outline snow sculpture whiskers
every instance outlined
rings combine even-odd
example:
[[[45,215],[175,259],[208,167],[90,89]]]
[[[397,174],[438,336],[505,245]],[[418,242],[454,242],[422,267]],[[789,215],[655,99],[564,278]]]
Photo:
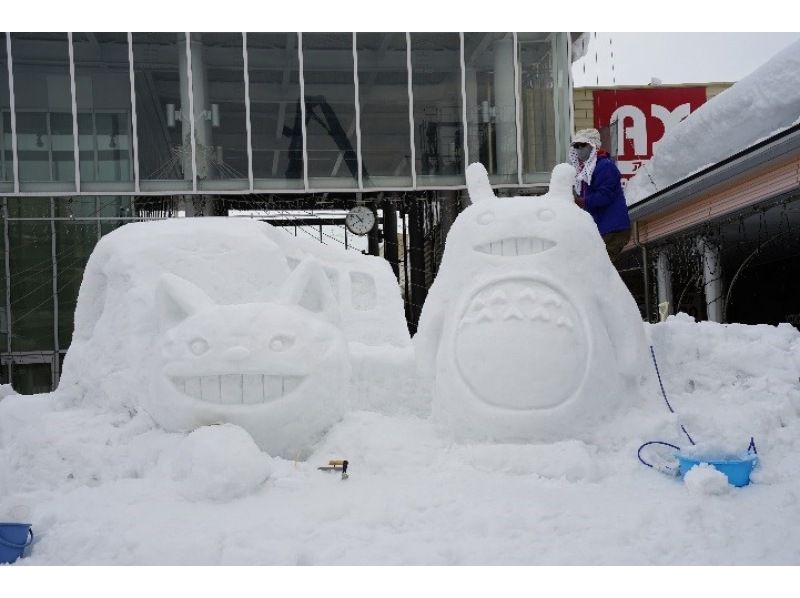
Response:
[[[169,430],[188,431],[204,425],[226,422],[235,424],[247,430],[261,447],[270,454],[293,457],[305,450],[343,414],[349,371],[348,351],[345,339],[337,325],[338,313],[327,278],[318,262],[309,257],[293,271],[275,302],[218,306],[200,289],[189,281],[171,274],[163,274],[156,291],[156,304],[162,336],[159,346],[163,365],[156,376],[144,407],[161,426]]]
[[[574,169],[565,163],[554,168],[548,193],[540,197],[494,198],[484,166],[474,163],[467,169],[467,184],[473,204],[461,213],[449,232],[441,267],[424,305],[415,342],[420,373],[434,383],[433,415],[459,438],[467,440],[513,441],[554,440],[589,435],[592,424],[615,410],[629,397],[646,368],[647,347],[638,308],[610,261],[592,218],[574,204],[571,192]]]

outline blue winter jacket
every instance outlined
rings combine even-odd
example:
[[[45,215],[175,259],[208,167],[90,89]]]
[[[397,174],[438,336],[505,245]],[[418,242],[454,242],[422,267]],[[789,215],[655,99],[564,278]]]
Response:
[[[628,229],[631,227],[628,211],[621,183],[621,175],[615,163],[606,155],[598,155],[590,186],[583,183],[583,195],[586,208],[596,223],[601,235]]]

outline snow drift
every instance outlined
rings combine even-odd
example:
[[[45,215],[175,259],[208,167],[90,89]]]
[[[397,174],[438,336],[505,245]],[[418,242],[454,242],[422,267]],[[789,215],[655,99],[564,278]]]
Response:
[[[752,73],[710,100],[672,128],[659,142],[652,158],[625,186],[627,205],[632,205],[706,167],[741,151],[797,123],[800,116],[800,42],[796,42],[779,53]]]

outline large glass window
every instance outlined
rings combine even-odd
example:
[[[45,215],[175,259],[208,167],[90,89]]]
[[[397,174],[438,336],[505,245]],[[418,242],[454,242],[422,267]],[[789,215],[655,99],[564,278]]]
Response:
[[[248,170],[243,46],[241,33],[194,33],[191,37],[192,74],[195,118],[195,146],[197,165],[198,187],[202,189],[245,189],[249,187]]]
[[[514,55],[514,41],[511,33],[464,33],[465,64],[465,85],[467,104],[469,163],[480,162],[486,167],[492,183],[517,183],[516,95],[515,90]]]
[[[106,189],[133,190],[131,107],[127,33],[77,33],[73,35],[78,123],[81,190]]]
[[[558,139],[562,125],[561,120],[568,118],[567,106],[560,101],[560,96],[564,91],[563,83],[557,82],[559,66],[557,59],[558,42],[563,40],[563,34],[549,33],[519,33],[518,37],[521,74],[522,136],[524,183],[549,182],[549,174],[559,160],[560,151]],[[561,77],[565,79],[567,73],[562,73]]]
[[[416,168],[418,185],[464,185],[464,164],[461,81],[460,40],[458,33],[411,33],[411,51],[414,109]]]
[[[363,182],[365,187],[400,186],[410,187],[412,183],[408,94],[408,81],[406,47],[406,36],[402,33],[357,33],[357,41]]]
[[[255,187],[264,189],[303,188],[303,153],[299,78],[298,37],[297,33],[247,33],[253,170]]]
[[[358,175],[353,44],[352,33],[303,33],[303,68],[305,99],[309,185],[313,188],[353,188],[358,186]],[[299,133],[299,121],[293,132]]]
[[[51,201],[49,197],[8,198],[9,224],[9,250],[11,285],[11,347],[14,352],[53,351],[54,343],[53,261],[52,256]],[[41,220],[14,220],[36,218]]]
[[[14,87],[18,142],[19,173],[21,190],[39,191],[46,190],[75,190],[74,146],[68,41],[67,33],[12,33],[12,53],[14,73]]]
[[[184,33],[132,33],[133,59],[137,122],[140,186],[141,190],[183,190],[192,188],[192,152],[190,128],[187,59]]]
[[[0,33],[0,191],[13,191],[13,182],[14,178],[13,167],[13,153],[11,123],[10,98],[8,83],[7,57],[6,44],[6,33]]]

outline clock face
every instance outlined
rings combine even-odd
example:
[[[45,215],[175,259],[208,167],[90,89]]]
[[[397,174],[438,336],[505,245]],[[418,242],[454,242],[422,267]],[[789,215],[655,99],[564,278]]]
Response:
[[[375,215],[371,209],[366,206],[359,205],[352,208],[346,217],[345,224],[349,231],[357,235],[365,235],[371,231],[375,224]]]

